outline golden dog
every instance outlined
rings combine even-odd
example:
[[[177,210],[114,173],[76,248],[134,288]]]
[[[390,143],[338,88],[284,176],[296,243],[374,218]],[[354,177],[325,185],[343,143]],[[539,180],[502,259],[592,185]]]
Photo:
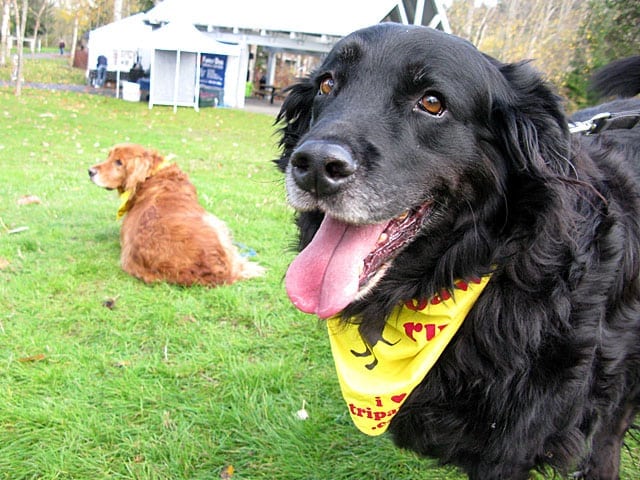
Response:
[[[155,151],[136,144],[118,144],[111,149],[106,161],[92,166],[88,171],[90,179],[98,186],[111,190],[116,189],[124,200],[117,216],[124,216],[121,231],[121,265],[124,271],[146,282],[164,281],[187,286],[195,284],[214,286],[263,275],[265,269],[241,256],[232,241],[230,233],[224,222],[205,210],[198,202],[196,190],[186,175],[177,165],[169,163]]]

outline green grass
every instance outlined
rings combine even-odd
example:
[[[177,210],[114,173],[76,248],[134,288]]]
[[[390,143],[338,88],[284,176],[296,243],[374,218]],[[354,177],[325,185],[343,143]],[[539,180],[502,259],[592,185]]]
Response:
[[[387,437],[370,439],[353,428],[341,398],[324,329],[314,318],[296,312],[285,297],[283,279],[295,234],[281,179],[270,161],[277,156],[271,116],[226,109],[173,110],[90,95],[26,89],[19,99],[10,88],[0,89],[0,120],[4,134],[0,139],[0,161],[3,173],[0,189],[0,382],[0,479],[216,479],[229,464],[235,468],[234,479],[367,479],[424,478],[462,478],[451,469],[428,468],[428,463],[393,447]],[[189,174],[205,207],[227,221],[237,241],[257,251],[256,260],[269,269],[266,277],[216,289],[175,287],[163,284],[146,285],[120,271],[116,195],[90,183],[86,168],[105,158],[109,146],[125,140],[153,146],[176,161]],[[37,195],[40,203],[19,206],[18,202],[24,195]],[[294,415],[304,404],[311,418],[303,422]],[[113,310],[102,305],[108,298],[116,300]],[[8,231],[29,227],[15,234]]]
[[[339,392],[326,335],[321,323],[296,311],[285,297],[283,279],[295,234],[281,179],[270,161],[277,155],[272,117],[229,109],[173,110],[97,96],[26,89],[18,99],[9,88],[0,89],[0,163],[3,172],[0,181],[0,479],[217,479],[231,465],[234,469],[233,479],[363,479],[463,479],[460,473],[395,448],[387,437],[366,438],[351,424]],[[127,140],[153,146],[173,159],[189,174],[204,205],[228,223],[237,241],[257,250],[256,260],[269,269],[266,277],[215,289],[143,284],[120,270],[116,195],[90,183],[86,168],[104,159],[110,145]],[[625,478],[637,478],[639,447],[633,440],[624,455]],[[36,195],[41,203],[18,205],[24,195]],[[304,405],[310,416],[306,421],[297,420],[295,413]]]
[[[26,82],[37,82],[81,85],[86,84],[85,75],[85,71],[81,69],[73,68],[69,65],[69,55],[60,56],[56,53],[45,59],[38,56],[34,56],[27,50],[25,50],[24,57],[24,66],[23,77]],[[13,70],[11,57],[4,68],[0,68],[0,80],[9,81]]]

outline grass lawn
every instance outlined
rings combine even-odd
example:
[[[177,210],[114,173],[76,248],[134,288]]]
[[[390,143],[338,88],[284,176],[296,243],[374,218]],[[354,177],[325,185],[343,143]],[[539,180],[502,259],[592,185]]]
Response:
[[[295,238],[291,210],[286,206],[282,180],[270,160],[277,156],[272,116],[227,109],[173,110],[93,95],[25,89],[18,99],[10,88],[0,88],[0,163],[3,172],[0,181],[0,479],[321,479],[463,479],[460,473],[394,448],[387,437],[367,438],[352,425],[340,395],[323,324],[294,310],[284,294],[283,275],[293,255],[290,248]],[[150,146],[173,158],[190,176],[205,207],[226,221],[238,242],[256,251],[255,259],[269,270],[266,277],[216,289],[175,287],[164,284],[145,285],[119,269],[119,223],[114,219],[119,203],[115,193],[98,188],[88,180],[87,167],[104,159],[111,144],[128,140]],[[639,446],[630,439],[622,478],[637,478]],[[300,421],[295,413],[304,407],[310,418]],[[35,195],[34,202],[21,205],[26,195]]]
[[[61,56],[56,52],[42,52],[50,55],[45,60],[39,55],[33,55],[25,48],[24,61],[24,70],[23,77],[25,81],[49,83],[70,84],[75,84],[82,85],[86,84],[85,74],[84,70],[73,68],[69,65],[70,59],[68,55]],[[13,69],[11,59],[10,59],[6,68],[0,68],[0,80],[9,81]]]
[[[362,479],[425,478],[462,478],[448,469],[427,470],[429,464],[393,447],[387,437],[372,439],[362,435],[351,424],[341,398],[324,329],[314,318],[298,313],[286,298],[282,282],[295,236],[291,211],[285,205],[283,183],[270,160],[276,157],[273,117],[227,109],[173,110],[91,95],[25,89],[18,99],[10,88],[0,89],[0,163],[3,172],[0,187],[0,479],[216,479],[231,466],[234,479]],[[216,289],[146,285],[120,271],[116,194],[96,187],[88,180],[87,167],[105,158],[110,145],[123,141],[141,142],[169,155],[189,174],[205,206],[228,223],[237,241],[256,251],[256,260],[269,269],[267,277]],[[19,205],[25,195],[35,195],[39,203]],[[295,414],[304,406],[310,417],[302,422]]]

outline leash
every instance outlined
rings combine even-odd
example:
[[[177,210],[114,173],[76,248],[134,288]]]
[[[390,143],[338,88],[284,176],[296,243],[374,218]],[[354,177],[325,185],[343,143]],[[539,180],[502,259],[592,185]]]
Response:
[[[640,112],[639,110],[614,113],[606,112],[600,113],[585,121],[580,121],[569,123],[569,129],[570,133],[578,133],[586,135],[590,135],[600,133],[607,130],[614,129],[633,129],[640,121]]]

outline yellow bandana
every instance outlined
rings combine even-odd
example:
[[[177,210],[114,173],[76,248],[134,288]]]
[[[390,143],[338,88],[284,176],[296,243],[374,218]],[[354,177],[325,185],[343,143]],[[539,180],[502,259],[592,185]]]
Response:
[[[121,203],[116,215],[116,220],[119,220],[128,212],[129,208],[128,202],[131,195],[131,191],[125,191],[120,194]],[[149,177],[154,175],[159,171],[171,165],[167,160],[163,160],[160,164],[153,169],[150,174]]]
[[[131,193],[130,191],[125,191],[121,193],[119,197],[121,201],[121,203],[116,215],[116,220],[120,220],[127,212],[129,208],[128,203],[129,198]]]
[[[378,342],[372,349],[366,346],[360,336],[357,325],[342,323],[337,316],[327,320],[330,342],[342,393],[349,409],[352,420],[362,432],[373,436],[381,434],[387,429],[389,423],[414,388],[421,382],[440,356],[463,322],[466,316],[487,284],[490,276],[468,282],[458,281],[455,285],[455,300],[447,291],[423,301],[410,301],[394,310],[383,331],[383,338],[390,343]]]

